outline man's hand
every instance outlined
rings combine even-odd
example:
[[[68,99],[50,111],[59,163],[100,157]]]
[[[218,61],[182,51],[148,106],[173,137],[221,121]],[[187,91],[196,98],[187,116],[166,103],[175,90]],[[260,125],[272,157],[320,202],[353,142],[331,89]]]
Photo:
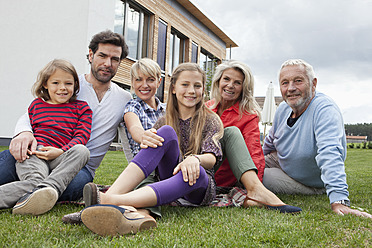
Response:
[[[22,132],[12,139],[9,147],[9,151],[18,162],[22,162],[27,159],[29,158],[29,156],[33,154],[36,150],[37,142],[32,133],[30,132]]]
[[[40,151],[35,151],[34,153],[38,158],[46,160],[52,160],[56,158],[65,152],[62,149],[48,146],[49,147],[42,147],[38,150]]]
[[[351,214],[368,218],[372,218],[372,215],[366,212],[363,212],[355,209],[351,209],[351,208],[339,203],[332,203],[331,206],[332,210],[336,213],[340,215]]]

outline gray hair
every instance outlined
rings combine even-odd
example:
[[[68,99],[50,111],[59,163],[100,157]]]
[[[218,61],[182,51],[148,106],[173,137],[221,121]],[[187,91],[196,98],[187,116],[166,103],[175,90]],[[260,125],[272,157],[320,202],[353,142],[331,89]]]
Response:
[[[311,84],[314,78],[315,78],[315,74],[313,68],[310,64],[305,61],[301,59],[290,59],[286,61],[281,65],[281,67],[280,72],[284,67],[294,65],[301,65],[305,68],[306,74]]]

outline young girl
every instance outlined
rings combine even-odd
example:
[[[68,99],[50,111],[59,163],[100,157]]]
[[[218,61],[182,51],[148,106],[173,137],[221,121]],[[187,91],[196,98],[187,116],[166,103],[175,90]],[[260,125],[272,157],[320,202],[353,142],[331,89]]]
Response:
[[[38,144],[37,151],[22,163],[16,162],[16,171],[20,180],[0,186],[0,208],[8,208],[13,207],[13,214],[27,214],[38,215],[49,211],[74,177],[87,162],[89,158],[89,150],[84,146],[90,138],[92,112],[86,102],[76,100],[79,84],[78,76],[72,64],[64,60],[52,60],[39,72],[37,80],[33,87],[33,93],[36,98],[28,108],[28,112],[33,132]]]
[[[223,136],[222,124],[218,116],[207,108],[203,102],[206,77],[204,72],[197,64],[185,63],[180,65],[174,70],[169,87],[166,116],[159,119],[154,126],[157,130],[156,133],[164,139],[163,145],[153,148],[142,149],[113,184],[106,194],[100,193],[88,184],[84,190],[84,199],[87,206],[98,203],[111,205],[97,205],[85,208],[81,214],[82,221],[92,231],[101,235],[115,235],[138,231],[157,225],[152,217],[147,217],[131,212],[130,208],[116,207],[123,205],[127,205],[139,208],[163,205],[177,200],[179,205],[208,205],[215,197],[215,184],[213,176],[213,166],[222,156],[218,140]],[[133,191],[133,188],[155,170],[160,181]],[[153,131],[147,129],[147,133]]]

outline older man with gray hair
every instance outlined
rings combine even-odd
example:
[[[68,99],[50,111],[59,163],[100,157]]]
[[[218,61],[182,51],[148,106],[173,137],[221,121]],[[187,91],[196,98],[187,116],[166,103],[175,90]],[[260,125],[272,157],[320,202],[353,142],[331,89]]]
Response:
[[[292,59],[283,63],[279,74],[280,91],[285,102],[281,103],[276,112],[272,127],[268,135],[265,139],[263,148],[265,157],[266,167],[264,173],[263,184],[274,193],[293,194],[320,194],[327,193],[333,211],[340,215],[351,214],[372,218],[370,214],[356,210],[350,208],[349,193],[346,178],[344,162],[346,158],[346,140],[342,115],[338,107],[333,100],[324,94],[316,91],[317,81],[312,66],[301,59]]]

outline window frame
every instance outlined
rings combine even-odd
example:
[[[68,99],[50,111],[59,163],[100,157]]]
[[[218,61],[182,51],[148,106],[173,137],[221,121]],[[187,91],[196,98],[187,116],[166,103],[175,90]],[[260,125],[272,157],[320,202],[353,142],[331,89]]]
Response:
[[[137,30],[136,48],[134,56],[131,53],[131,51],[134,51],[130,49],[127,58],[134,60],[137,60],[141,58],[150,56],[151,46],[151,42],[149,39],[151,32],[151,17],[152,13],[145,9],[141,6],[137,4],[133,1],[125,0],[117,0],[117,4],[122,3],[123,7],[121,10],[122,15],[120,19],[118,18],[121,22],[121,26],[115,24],[115,31],[120,30],[126,41],[128,41],[128,20],[129,16],[128,12],[132,9],[139,13],[139,19],[138,23]],[[115,14],[115,22],[117,22],[117,17]],[[117,5],[115,9],[116,12]],[[119,28],[116,27],[119,26]]]
[[[168,70],[168,75],[172,75],[172,73],[175,67],[176,67],[180,64],[185,62],[186,60],[186,44],[188,41],[188,37],[184,35],[180,32],[173,28],[172,27],[171,32],[169,47],[169,51]],[[176,47],[176,43],[177,39],[179,42],[177,46]],[[178,56],[175,56],[176,52],[178,52]],[[178,58],[178,61],[175,60]]]

